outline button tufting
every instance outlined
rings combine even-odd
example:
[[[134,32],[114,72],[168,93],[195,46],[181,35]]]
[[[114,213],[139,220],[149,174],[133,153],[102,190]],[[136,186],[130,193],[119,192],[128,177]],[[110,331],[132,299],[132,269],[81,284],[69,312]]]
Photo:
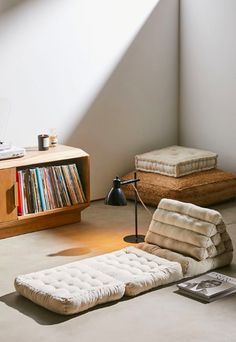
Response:
[[[96,257],[75,262],[71,264],[53,268],[54,269],[33,273],[23,277],[23,282],[30,292],[29,296],[36,296],[40,293],[45,293],[54,298],[57,302],[58,306],[65,304],[65,300],[69,299],[68,304],[72,304],[73,307],[80,307],[84,305],[87,307],[89,300],[89,305],[95,305],[100,300],[105,297],[110,298],[116,294],[120,286],[120,297],[124,292],[124,286],[131,289],[135,292],[136,287],[139,292],[141,287],[150,288],[159,284],[158,279],[163,283],[163,275],[168,265],[162,264],[160,260],[145,254],[146,253],[135,248],[128,248],[100,257]],[[87,295],[92,291],[93,296]],[[50,300],[48,304],[50,310]],[[83,298],[82,302],[79,298]]]

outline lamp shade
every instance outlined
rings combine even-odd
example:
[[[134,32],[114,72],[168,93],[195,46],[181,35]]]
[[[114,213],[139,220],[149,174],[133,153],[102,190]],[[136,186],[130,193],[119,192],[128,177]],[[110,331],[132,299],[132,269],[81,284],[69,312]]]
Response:
[[[121,188],[121,181],[118,176],[117,178],[113,179],[113,186],[112,188],[105,199],[105,203],[106,205],[119,206],[125,206],[127,205],[127,201],[124,194],[123,190]]]
[[[124,194],[121,188],[121,185],[125,185],[134,183],[135,185],[135,235],[131,235],[127,236],[124,237],[124,241],[128,242],[129,243],[134,243],[143,242],[144,240],[144,235],[138,235],[138,226],[137,205],[137,190],[136,183],[141,180],[136,178],[136,173],[135,171],[134,175],[134,179],[127,180],[123,181],[121,181],[119,177],[116,177],[113,181],[113,186],[112,188],[105,199],[105,203],[106,205],[119,206],[123,206],[127,205],[127,202]]]

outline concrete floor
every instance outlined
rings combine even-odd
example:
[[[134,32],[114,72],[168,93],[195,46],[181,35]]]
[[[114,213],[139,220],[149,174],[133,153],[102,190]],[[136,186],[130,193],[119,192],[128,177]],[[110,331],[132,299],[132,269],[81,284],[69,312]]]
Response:
[[[15,293],[13,283],[16,275],[43,269],[121,248],[127,244],[123,242],[122,237],[133,232],[133,202],[126,207],[112,207],[104,206],[102,201],[97,201],[83,212],[81,223],[0,240],[0,342],[6,342],[20,341],[29,342],[47,341],[54,342],[68,342],[72,341],[89,342],[93,341],[102,342],[158,341],[162,342],[175,341],[204,341],[213,342],[236,341],[236,295],[232,295],[210,304],[203,304],[175,293],[176,285],[169,286],[144,294],[132,299],[124,300],[94,309],[84,313],[70,317],[62,316],[50,312],[34,304]],[[214,207],[220,210],[228,226],[228,230],[236,247],[236,200]],[[150,217],[143,208],[139,208],[139,216],[140,232],[145,234],[150,221]],[[236,277],[236,257],[231,266],[220,270],[224,273]]]

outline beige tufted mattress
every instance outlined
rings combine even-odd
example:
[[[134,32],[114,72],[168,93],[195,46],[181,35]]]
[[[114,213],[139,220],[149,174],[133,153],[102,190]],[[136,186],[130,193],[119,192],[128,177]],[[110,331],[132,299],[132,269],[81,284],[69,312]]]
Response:
[[[66,315],[80,312],[88,309],[96,305],[120,299],[123,295],[134,296],[155,287],[176,281],[183,278],[182,269],[180,263],[166,260],[137,248],[133,247],[128,247],[117,251],[91,258],[86,259],[61,266],[33,273],[18,276],[15,280],[15,287],[18,292],[35,303],[55,312]]]

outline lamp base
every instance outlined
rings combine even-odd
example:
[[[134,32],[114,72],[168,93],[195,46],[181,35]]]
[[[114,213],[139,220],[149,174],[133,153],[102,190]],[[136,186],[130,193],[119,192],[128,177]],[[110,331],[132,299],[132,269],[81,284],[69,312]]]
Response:
[[[145,236],[143,235],[128,235],[130,236],[126,236],[122,239],[126,242],[131,243],[135,243],[144,242],[144,240]]]

